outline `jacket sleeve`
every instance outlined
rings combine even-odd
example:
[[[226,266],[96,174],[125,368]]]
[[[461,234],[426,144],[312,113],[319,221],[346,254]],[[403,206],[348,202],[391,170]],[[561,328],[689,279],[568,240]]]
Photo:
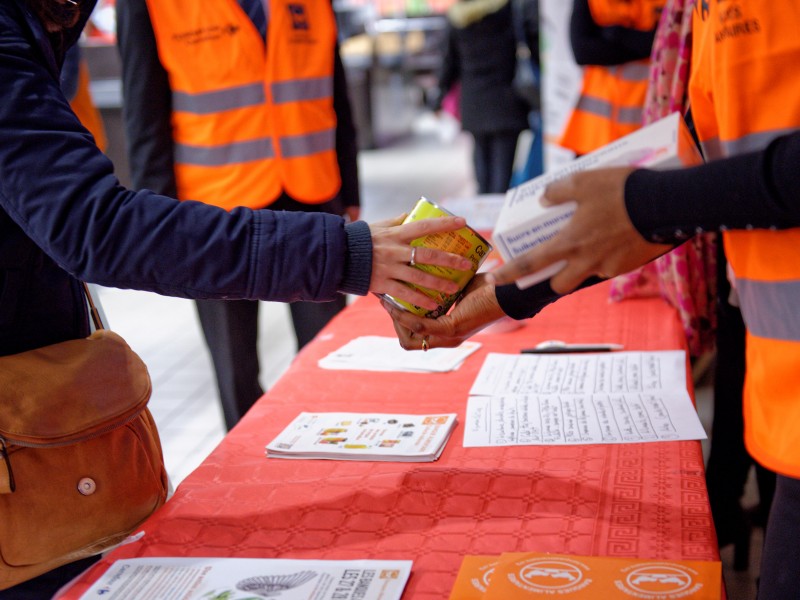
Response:
[[[118,48],[121,60],[123,99],[123,114],[131,179],[134,188],[144,188],[173,197],[178,196],[174,169],[174,146],[171,123],[171,91],[167,74],[159,59],[156,41],[145,0],[120,0],[116,3]]]
[[[135,192],[122,187],[113,174],[113,167],[72,112],[55,76],[42,64],[41,53],[21,28],[8,26],[0,38],[0,77],[3,81],[0,124],[4,139],[0,149],[0,206],[30,239],[72,276],[99,284],[192,298],[247,298],[281,301],[333,299],[341,291],[366,294],[371,270],[371,249],[367,224],[357,223],[346,230],[343,218],[333,215],[248,210],[240,208],[230,212],[197,202],[181,202],[146,190]]]
[[[776,139],[764,150],[715,161],[696,167],[674,171],[636,171],[629,176],[625,188],[626,207],[634,227],[648,240],[661,243],[681,243],[699,231],[709,231],[721,229],[773,228],[782,229],[800,226],[800,203],[797,191],[800,187],[800,131]]]
[[[62,91],[69,102],[73,101],[78,91],[78,87],[81,55],[79,46],[75,45],[67,52],[62,66],[60,79]]]
[[[527,319],[533,317],[550,304],[563,296],[553,291],[548,280],[534,285],[521,291],[515,284],[500,286],[496,288],[495,293],[499,305],[508,316],[518,320]],[[590,277],[581,284],[577,289],[582,289],[604,281],[596,277]]]

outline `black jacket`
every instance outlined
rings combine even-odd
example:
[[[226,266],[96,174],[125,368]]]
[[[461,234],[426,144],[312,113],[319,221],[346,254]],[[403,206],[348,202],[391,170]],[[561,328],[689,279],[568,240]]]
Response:
[[[448,24],[447,43],[438,80],[439,93],[433,104],[434,109],[439,109],[444,96],[457,82],[461,82],[461,117],[463,129],[472,133],[519,132],[528,128],[528,107],[514,92],[512,85],[515,70],[516,50],[516,39],[512,23],[511,3],[507,0],[460,0],[448,12]],[[535,47],[533,55],[539,55]]]

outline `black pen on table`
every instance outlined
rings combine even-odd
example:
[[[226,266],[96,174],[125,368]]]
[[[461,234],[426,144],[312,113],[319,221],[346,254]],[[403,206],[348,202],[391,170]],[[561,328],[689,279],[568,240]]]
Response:
[[[609,343],[580,343],[570,344],[557,340],[551,340],[542,342],[531,348],[523,348],[519,353],[526,354],[547,354],[570,353],[609,352],[616,350],[621,350],[625,347],[621,344]]]

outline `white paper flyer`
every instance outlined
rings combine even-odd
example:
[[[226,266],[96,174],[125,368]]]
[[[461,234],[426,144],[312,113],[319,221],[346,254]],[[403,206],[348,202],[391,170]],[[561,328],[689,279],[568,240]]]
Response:
[[[401,347],[396,337],[362,336],[349,341],[341,347],[319,360],[318,364],[321,368],[335,370],[389,371],[400,372],[436,373],[456,370],[470,355],[480,348],[481,344],[476,342],[465,342],[457,348],[435,348],[425,352],[408,352]]]
[[[110,600],[260,600],[267,598],[286,600],[399,600],[410,574],[412,561],[397,560],[360,560],[350,561],[240,558],[168,557],[122,559],[115,562],[103,576],[82,595],[81,600],[97,599]]]

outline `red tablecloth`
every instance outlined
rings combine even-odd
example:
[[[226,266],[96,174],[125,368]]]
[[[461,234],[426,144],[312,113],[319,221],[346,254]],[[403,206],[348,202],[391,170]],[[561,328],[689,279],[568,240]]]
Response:
[[[265,447],[300,411],[455,412],[463,424],[468,391],[488,351],[513,353],[549,338],[572,342],[619,342],[628,350],[684,349],[684,337],[675,312],[660,300],[648,299],[608,303],[608,287],[604,283],[561,300],[516,331],[474,336],[484,346],[456,371],[445,375],[322,370],[316,361],[359,335],[395,335],[389,319],[374,297],[360,299],[341,314],[300,354],[286,373],[144,527],[142,539],[115,550],[64,597],[76,598],[114,559],[143,556],[200,556],[341,559],[413,559],[413,570],[403,598],[447,599],[464,555],[527,551],[667,559],[720,560],[704,482],[703,461],[700,442],[544,447],[463,448],[463,426],[459,423],[440,459],[432,463],[404,463],[266,459]]]

